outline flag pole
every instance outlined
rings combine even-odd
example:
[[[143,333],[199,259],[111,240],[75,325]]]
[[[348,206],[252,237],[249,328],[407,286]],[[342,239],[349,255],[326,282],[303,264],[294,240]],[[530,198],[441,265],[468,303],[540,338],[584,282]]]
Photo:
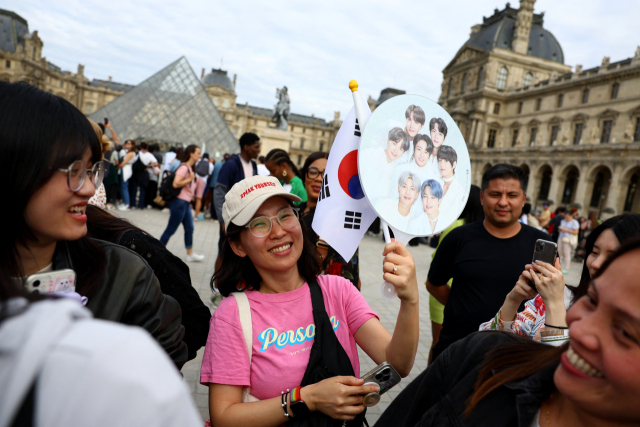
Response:
[[[364,133],[365,127],[368,120],[368,116],[364,114],[364,107],[362,98],[358,93],[358,88],[359,86],[356,80],[351,80],[349,83],[349,88],[351,89],[358,122],[361,132]],[[384,281],[382,285],[381,292],[382,296],[387,300],[391,300],[397,296],[395,288],[391,283]],[[385,239],[385,243],[391,243],[391,241],[388,224],[380,217],[382,231]]]

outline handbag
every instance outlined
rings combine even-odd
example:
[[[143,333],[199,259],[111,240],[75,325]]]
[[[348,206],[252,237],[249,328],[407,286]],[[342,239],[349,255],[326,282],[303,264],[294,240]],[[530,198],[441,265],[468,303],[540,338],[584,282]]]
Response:
[[[164,207],[166,203],[162,196],[158,195],[153,200],[153,202],[157,205],[161,207]]]
[[[574,249],[577,247],[578,243],[578,234],[570,234],[569,239],[569,243]]]

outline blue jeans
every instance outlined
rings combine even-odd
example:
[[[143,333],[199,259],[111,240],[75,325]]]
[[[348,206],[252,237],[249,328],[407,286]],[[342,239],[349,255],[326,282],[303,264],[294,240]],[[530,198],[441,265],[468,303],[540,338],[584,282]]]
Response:
[[[121,169],[119,173],[120,179],[120,192],[123,202],[124,205],[130,205],[129,189],[128,185],[128,181],[125,181],[123,175],[123,170]]]
[[[133,206],[131,207],[136,207],[136,194],[139,187],[140,190],[140,196],[138,200],[137,207],[144,210],[145,206],[146,188],[136,179],[133,177],[130,179],[132,184],[131,188],[130,199]]]
[[[190,203],[187,202],[181,199],[176,198],[170,201],[170,215],[168,225],[160,239],[161,243],[166,246],[170,238],[175,232],[180,224],[182,222],[184,229],[184,233],[185,249],[192,249],[192,241],[194,229]]]

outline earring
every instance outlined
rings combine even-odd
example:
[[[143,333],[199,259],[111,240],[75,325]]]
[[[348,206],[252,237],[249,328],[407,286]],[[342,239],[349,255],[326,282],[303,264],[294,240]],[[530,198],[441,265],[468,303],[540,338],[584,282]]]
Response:
[[[287,176],[287,172],[285,169],[282,174],[282,176],[286,177]]]

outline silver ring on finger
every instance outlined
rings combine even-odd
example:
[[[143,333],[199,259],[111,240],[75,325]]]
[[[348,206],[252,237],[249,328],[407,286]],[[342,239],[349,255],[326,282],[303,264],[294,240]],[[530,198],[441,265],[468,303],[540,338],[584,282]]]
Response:
[[[393,266],[393,274],[397,274],[397,265],[393,264],[394,268]]]

